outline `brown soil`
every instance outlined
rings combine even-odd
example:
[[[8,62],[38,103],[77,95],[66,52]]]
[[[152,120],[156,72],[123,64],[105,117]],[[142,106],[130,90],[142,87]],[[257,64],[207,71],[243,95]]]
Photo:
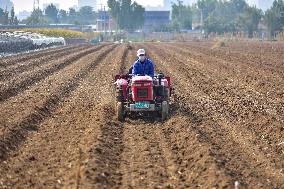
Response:
[[[8,57],[0,59],[0,188],[276,188],[284,188],[284,69],[283,44],[251,42],[227,42],[225,47],[210,48],[215,44],[211,42],[191,42],[189,43],[150,43],[125,45],[73,46]],[[141,47],[145,48],[154,62],[157,70],[171,76],[174,89],[170,104],[171,108],[170,118],[162,124],[159,119],[149,118],[127,118],[124,123],[118,122],[114,117],[113,78],[116,73],[125,73],[136,58],[136,50]]]

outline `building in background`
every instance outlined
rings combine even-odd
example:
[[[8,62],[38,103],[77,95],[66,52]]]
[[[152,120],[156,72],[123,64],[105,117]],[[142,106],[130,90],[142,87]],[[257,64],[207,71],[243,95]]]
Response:
[[[157,29],[161,26],[170,24],[170,12],[169,10],[167,11],[145,11],[144,16],[144,22],[143,31],[149,31]]]
[[[8,0],[0,0],[0,8],[4,10],[6,10],[10,12],[12,8],[14,5],[12,1]]]
[[[93,10],[97,11],[95,10],[97,10],[97,1],[95,0],[78,0],[78,5],[79,9],[85,6],[89,6],[93,8]]]
[[[96,23],[96,30],[102,32],[111,32],[116,30],[117,28],[117,26],[112,17],[110,16],[108,11],[100,11],[102,10],[98,11],[98,17]]]

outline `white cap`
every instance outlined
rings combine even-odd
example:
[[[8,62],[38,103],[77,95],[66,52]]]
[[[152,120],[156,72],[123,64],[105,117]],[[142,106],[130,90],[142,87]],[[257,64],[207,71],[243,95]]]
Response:
[[[144,49],[139,49],[137,52],[137,56],[141,55],[141,54],[145,55],[145,53],[146,53]]]

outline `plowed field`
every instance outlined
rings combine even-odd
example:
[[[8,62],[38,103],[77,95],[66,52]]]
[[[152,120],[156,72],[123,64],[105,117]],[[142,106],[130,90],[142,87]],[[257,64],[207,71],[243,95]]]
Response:
[[[274,43],[234,42],[223,47],[213,48],[213,42],[189,42],[185,43],[106,44],[98,46],[72,46],[4,58],[0,58],[0,188],[140,188],[284,188],[284,44]],[[123,124],[114,118],[113,77],[116,73],[125,73],[136,58],[137,48],[145,48],[156,67],[156,71],[163,72],[172,78],[174,91],[170,104],[170,118],[162,124],[159,119],[145,118],[127,118]]]

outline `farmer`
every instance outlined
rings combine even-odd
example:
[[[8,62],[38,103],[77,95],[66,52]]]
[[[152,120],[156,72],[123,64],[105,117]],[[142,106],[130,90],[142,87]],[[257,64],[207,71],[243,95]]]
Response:
[[[153,79],[154,75],[154,65],[150,59],[146,57],[146,53],[144,49],[139,49],[137,52],[138,59],[134,62],[133,66],[130,68],[129,72],[132,72],[133,75],[147,75],[152,77]]]

